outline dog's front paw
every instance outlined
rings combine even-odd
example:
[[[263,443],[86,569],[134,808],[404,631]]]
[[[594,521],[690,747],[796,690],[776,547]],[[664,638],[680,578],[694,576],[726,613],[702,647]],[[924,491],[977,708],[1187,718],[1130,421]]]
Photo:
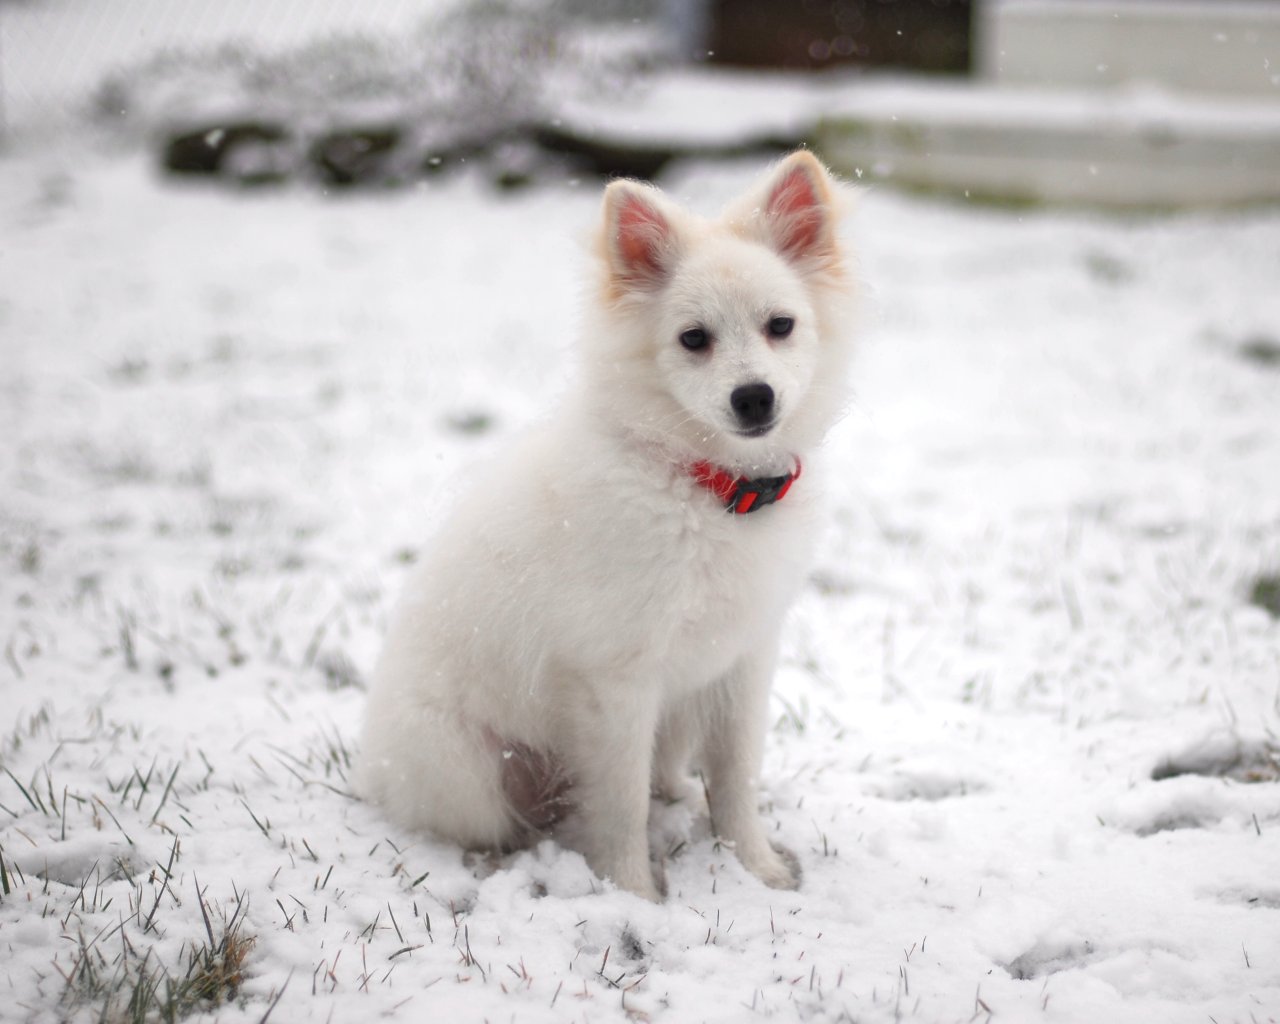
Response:
[[[744,866],[765,884],[771,888],[785,890],[797,890],[799,886],[802,874],[797,857],[787,848],[766,845],[752,856],[744,856],[740,851],[739,856]]]
[[[610,881],[619,889],[627,891],[655,903],[662,903],[663,897],[659,882],[655,880],[655,875],[646,856],[643,861],[630,859],[610,864],[592,863],[597,875]]]
[[[623,879],[614,876],[610,876],[615,885],[647,900],[654,903],[662,903],[663,895],[651,872],[640,876]]]

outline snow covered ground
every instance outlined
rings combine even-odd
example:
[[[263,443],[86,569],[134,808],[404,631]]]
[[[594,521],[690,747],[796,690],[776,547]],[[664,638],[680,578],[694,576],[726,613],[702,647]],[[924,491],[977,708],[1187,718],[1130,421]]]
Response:
[[[502,196],[463,176],[396,193],[328,198],[303,186],[246,194],[161,183],[141,155],[110,155],[63,145],[0,156],[0,864],[0,1021],[97,1020],[107,1004],[126,1019],[129,998],[221,1021],[750,1021],[1263,1021],[1280,1019],[1280,625],[1253,588],[1280,564],[1280,210],[1135,219],[948,205],[869,190],[849,228],[866,287],[854,404],[825,451],[834,486],[820,560],[787,629],[761,803],[805,871],[798,893],[765,890],[710,836],[704,808],[655,806],[654,845],[666,855],[670,899],[654,907],[594,879],[580,858],[549,845],[495,861],[396,830],[347,792],[365,679],[406,567],[474,465],[541,414],[568,373],[598,188],[590,181]],[[752,164],[682,165],[664,184],[710,210],[760,169]]]

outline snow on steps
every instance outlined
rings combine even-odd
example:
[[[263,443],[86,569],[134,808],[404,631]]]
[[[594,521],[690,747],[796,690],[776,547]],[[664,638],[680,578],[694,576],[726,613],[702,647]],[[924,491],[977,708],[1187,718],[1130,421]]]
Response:
[[[1060,89],[1015,89],[996,85],[909,81],[877,81],[851,87],[815,132],[815,145],[839,171],[875,180],[1002,201],[1060,203],[1128,207],[1216,206],[1280,200],[1280,103],[1252,98],[1179,96],[1148,86],[1099,91]]]

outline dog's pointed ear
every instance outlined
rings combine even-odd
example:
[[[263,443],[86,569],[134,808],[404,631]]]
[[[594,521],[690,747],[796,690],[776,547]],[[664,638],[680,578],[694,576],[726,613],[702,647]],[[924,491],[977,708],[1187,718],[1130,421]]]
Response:
[[[620,291],[652,291],[665,283],[673,268],[678,246],[678,234],[671,215],[655,188],[627,180],[616,180],[607,187],[604,198],[604,234],[602,246],[611,288]]]
[[[758,214],[769,243],[784,258],[804,269],[834,271],[841,267],[841,255],[836,230],[840,212],[837,196],[837,187],[822,164],[811,152],[801,150],[790,155],[773,170],[765,189],[765,197]]]

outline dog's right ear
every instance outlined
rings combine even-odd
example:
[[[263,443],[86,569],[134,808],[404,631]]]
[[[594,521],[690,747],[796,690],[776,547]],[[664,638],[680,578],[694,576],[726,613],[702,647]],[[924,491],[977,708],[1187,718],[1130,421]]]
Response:
[[[654,291],[666,281],[674,265],[678,246],[677,231],[663,201],[652,187],[625,180],[615,180],[606,189],[604,199],[604,234],[602,246],[611,288],[621,293],[635,291]]]

